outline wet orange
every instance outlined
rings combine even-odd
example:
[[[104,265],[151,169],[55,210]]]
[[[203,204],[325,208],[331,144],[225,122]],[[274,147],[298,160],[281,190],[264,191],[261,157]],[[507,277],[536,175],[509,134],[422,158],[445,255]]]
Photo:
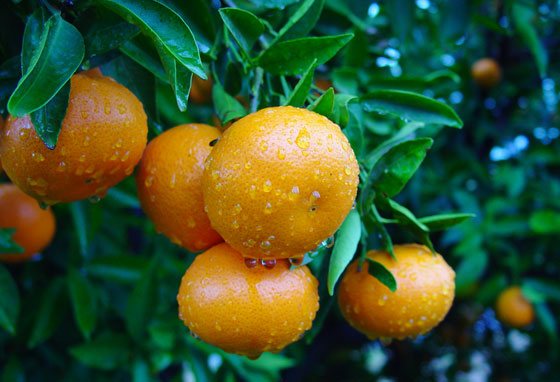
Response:
[[[0,261],[9,262],[19,262],[27,260],[37,253],[41,251],[50,244],[55,232],[55,219],[54,215],[50,209],[44,210],[40,208],[38,202],[18,189],[15,185],[9,184],[2,184],[0,187],[0,228],[15,228],[16,230],[12,239],[24,249],[24,253],[18,254],[0,254]]]
[[[194,252],[206,249],[215,244],[222,241],[221,237],[211,228],[209,220],[204,210],[201,182],[205,161],[212,148],[210,144],[220,137],[220,132],[212,126],[201,124],[186,124],[169,129],[151,141],[145,150],[137,172],[136,179],[139,197],[143,209],[154,223],[157,230],[161,232],[174,242]]]
[[[127,89],[110,78],[102,76],[99,71],[89,71],[77,74],[72,77],[69,103],[56,148],[50,151],[38,137],[28,116],[21,118],[9,117],[0,135],[0,154],[5,172],[16,185],[26,193],[47,204],[53,204],[59,202],[69,202],[90,197],[102,197],[108,189],[133,172],[134,167],[140,159],[147,140],[147,119],[140,101]]]
[[[496,311],[498,319],[505,324],[515,328],[521,328],[529,325],[533,322],[535,317],[533,305],[524,297],[521,289],[517,286],[513,286],[504,290],[499,296],[496,303]]]
[[[338,126],[322,116],[307,110],[288,106],[267,108],[240,119],[229,127],[214,148],[208,159],[203,179],[204,203],[213,227],[231,246],[247,257],[258,258],[277,258],[300,257],[334,234],[352,207],[357,191],[359,171],[357,161],[347,139]]]
[[[476,83],[482,87],[486,88],[490,88],[495,86],[501,81],[502,74],[500,66],[497,61],[491,58],[482,58],[477,61],[472,65],[471,72],[472,76]]]
[[[318,282],[305,265],[290,271],[290,263],[286,260],[279,260],[274,268],[270,269],[260,266],[249,268],[245,265],[244,258],[227,244],[223,243],[213,247],[197,257],[183,276],[177,298],[179,306],[179,315],[191,332],[203,340],[228,352],[255,358],[265,351],[279,351],[289,344],[298,340],[311,326],[319,306]]]
[[[384,265],[396,278],[398,289],[393,293],[384,285],[368,273],[369,262],[365,261],[360,272],[357,260],[351,264],[343,276],[338,293],[338,301],[342,314],[351,325],[371,339],[380,338],[390,338],[403,339],[407,337],[413,337],[426,333],[441,322],[451,307],[454,297],[455,283],[455,274],[439,253],[434,255],[424,246],[415,244],[395,245],[394,250],[397,261],[393,260],[386,251],[369,251],[367,257]]]
[[[213,81],[209,75],[207,80],[204,80],[194,74],[193,77],[189,96],[189,100],[196,104],[205,104],[209,103],[212,99],[212,93]]]

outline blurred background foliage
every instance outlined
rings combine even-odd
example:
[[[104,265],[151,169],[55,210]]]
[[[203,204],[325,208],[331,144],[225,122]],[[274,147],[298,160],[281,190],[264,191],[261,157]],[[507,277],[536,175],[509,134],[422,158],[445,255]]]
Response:
[[[457,211],[474,213],[476,217],[432,238],[435,247],[457,271],[457,299],[447,319],[432,333],[413,340],[385,344],[373,342],[346,325],[331,297],[321,295],[322,312],[308,336],[279,355],[265,354],[255,362],[223,352],[191,337],[177,317],[176,294],[180,278],[194,257],[159,235],[139,207],[133,179],[128,179],[110,191],[100,203],[82,202],[54,206],[58,227],[54,243],[35,261],[19,266],[0,266],[0,305],[20,311],[13,328],[8,317],[0,317],[0,373],[2,381],[70,380],[255,381],[271,380],[406,381],[416,380],[499,381],[549,380],[559,374],[557,332],[560,294],[559,261],[554,242],[560,232],[560,151],[558,105],[560,5],[557,1],[511,0],[507,1],[429,0],[360,1],[322,0],[300,2],[293,0],[160,1],[175,10],[192,29],[206,69],[222,85],[214,87],[213,102],[190,103],[186,111],[180,111],[156,54],[137,27],[125,21],[99,1],[49,1],[83,34],[86,48],[85,68],[101,65],[103,72],[129,87],[142,101],[150,118],[151,135],[182,122],[225,123],[262,104],[282,104],[299,78],[263,76],[267,92],[252,92],[258,73],[246,65],[255,56],[250,39],[241,43],[225,30],[220,7],[237,7],[251,12],[264,21],[264,28],[278,31],[299,13],[303,2],[309,8],[295,28],[287,30],[283,40],[307,35],[318,36],[354,34],[354,38],[331,60],[315,68],[315,99],[321,93],[320,80],[341,94],[359,95],[378,89],[410,90],[452,105],[464,122],[462,131],[434,125],[415,126],[370,109],[357,101],[346,106],[344,96],[336,98],[349,118],[341,117],[357,155],[362,157],[384,141],[406,130],[407,137],[433,137],[434,143],[424,163],[396,200],[420,216]],[[4,116],[6,102],[16,83],[13,56],[17,68],[26,18],[38,4],[33,1],[4,0],[0,6],[0,97]],[[507,329],[496,320],[493,306],[499,291],[512,284],[519,284],[535,306],[538,320],[526,330]],[[496,59],[502,70],[502,81],[492,89],[479,88],[471,78],[470,66],[483,56]],[[389,224],[387,229],[395,242],[415,241],[405,230]],[[315,274],[324,273],[323,255],[310,264]],[[272,42],[262,37],[257,43],[264,49]]]

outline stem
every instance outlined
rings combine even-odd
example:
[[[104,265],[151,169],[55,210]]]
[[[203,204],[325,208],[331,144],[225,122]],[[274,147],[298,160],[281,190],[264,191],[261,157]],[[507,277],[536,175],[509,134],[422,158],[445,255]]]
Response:
[[[255,71],[255,81],[251,90],[251,102],[250,109],[251,113],[253,113],[257,111],[258,106],[259,102],[260,88],[262,84],[263,80],[264,72],[263,68],[257,67]]]

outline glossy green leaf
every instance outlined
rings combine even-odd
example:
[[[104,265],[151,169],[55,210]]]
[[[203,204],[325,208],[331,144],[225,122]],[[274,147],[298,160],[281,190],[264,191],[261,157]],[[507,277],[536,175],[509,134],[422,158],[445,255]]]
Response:
[[[548,306],[544,303],[535,304],[535,310],[536,316],[538,320],[548,334],[550,340],[555,344],[558,340],[558,326],[557,321],[554,315]]]
[[[539,234],[549,234],[560,233],[560,212],[555,211],[551,210],[541,210],[532,213],[529,220],[529,225],[532,231]]]
[[[81,63],[84,56],[84,45],[82,36],[76,28],[64,20],[58,15],[53,15],[46,23],[38,46],[34,49],[28,69],[19,82],[8,102],[8,109],[12,115],[21,116],[33,112],[49,102],[66,83],[74,73]]]
[[[334,289],[337,282],[356,252],[361,236],[361,222],[359,214],[357,210],[351,210],[335,236],[335,242],[329,265],[328,280],[328,290],[331,297],[334,293]]]
[[[385,114],[391,114],[397,116],[401,119],[433,124],[437,124],[460,128],[463,126],[463,122],[453,109],[447,105],[443,103],[419,94],[405,91],[395,90],[375,90],[360,98],[361,103],[366,111],[373,111]]]
[[[305,73],[304,73],[294,89],[288,98],[285,104],[296,107],[302,107],[304,104],[306,99],[309,94],[313,80],[313,77],[316,65],[316,61],[313,62]]]
[[[94,288],[88,280],[88,279],[75,269],[69,268],[67,279],[67,284],[72,304],[74,316],[78,327],[86,339],[89,339],[95,327],[97,318],[97,300]]]
[[[153,257],[151,261],[143,272],[139,282],[138,282],[130,295],[126,308],[125,317],[125,321],[127,329],[131,336],[137,340],[142,339],[151,318],[151,311],[156,303],[156,293],[157,289],[155,279],[155,272],[157,257]]]
[[[10,254],[23,253],[24,249],[14,241],[12,238],[16,230],[15,228],[0,228],[0,254]]]
[[[120,47],[120,51],[139,64],[157,77],[161,81],[168,83],[169,79],[163,67],[161,62],[158,58],[158,52],[152,47],[147,45],[145,41],[140,37],[126,42]]]
[[[334,103],[333,118],[335,122],[342,127],[345,127],[349,121],[349,104],[357,100],[357,97],[352,95],[346,94],[335,94]]]
[[[262,34],[264,31],[264,26],[261,20],[250,12],[241,9],[233,8],[223,8],[218,11],[225,25],[236,41],[246,53],[250,52],[254,44]]]
[[[247,112],[241,103],[236,99],[227,93],[221,84],[215,83],[213,87],[212,94],[213,101],[218,117],[223,124],[227,123],[232,120],[245,116]]]
[[[367,258],[367,269],[369,274],[374,277],[380,282],[388,288],[391,292],[395,292],[398,287],[397,282],[395,278],[391,272],[382,264],[376,261]]]
[[[334,89],[331,87],[322,95],[310,105],[309,105],[308,109],[324,116],[329,117],[333,113],[334,107],[334,102],[335,98]]]
[[[28,345],[31,349],[48,339],[58,327],[63,317],[62,304],[62,300],[64,297],[64,281],[60,278],[56,278],[50,282],[50,283],[43,293],[37,312],[34,316],[34,324],[28,341]]]
[[[537,6],[533,0],[528,0],[526,1],[513,1],[512,4],[511,15],[515,28],[524,42],[528,47],[533,55],[541,78],[545,78],[547,73],[548,61],[548,53],[543,43],[539,38],[536,26],[538,21]]]
[[[428,227],[418,220],[413,213],[409,209],[390,199],[387,199],[388,205],[391,210],[393,215],[399,222],[403,226],[413,234],[421,243],[425,245],[433,252],[435,252],[433,245],[429,236],[429,231]]]
[[[20,301],[19,292],[16,284],[8,270],[2,265],[0,265],[0,327],[7,331],[9,334],[14,334],[16,330],[16,323],[20,308]]]
[[[156,45],[163,48],[181,64],[200,77],[206,79],[206,75],[200,57],[199,51],[192,33],[189,27],[179,15],[167,6],[155,0],[96,0],[101,4],[112,10],[123,17],[128,21],[137,25],[141,28],[143,32],[150,36]]]
[[[23,39],[21,55],[21,73],[25,75],[28,71],[35,51],[41,44],[41,39],[45,29],[48,17],[44,8],[39,6],[28,18],[26,24]]]
[[[484,251],[480,249],[470,251],[470,254],[461,261],[456,269],[456,292],[458,296],[461,296],[468,292],[475,282],[476,282],[481,278],[485,271],[488,264],[488,254]]]
[[[555,281],[543,279],[531,278],[524,278],[521,285],[523,292],[529,294],[542,296],[542,301],[552,300],[555,301],[560,301],[560,286]]]
[[[184,67],[160,45],[156,45],[159,53],[165,70],[168,76],[168,81],[171,85],[174,91],[177,105],[180,111],[186,111],[188,102],[188,98],[192,82],[193,73]]]
[[[452,214],[443,214],[419,218],[418,221],[425,225],[429,230],[431,232],[441,231],[461,223],[476,216],[469,213],[454,213]]]
[[[98,256],[92,259],[86,268],[88,274],[107,281],[123,283],[136,283],[140,280],[143,271],[147,266],[147,259],[131,255],[120,255],[118,256]]]
[[[118,333],[107,333],[89,342],[70,348],[70,354],[83,364],[88,366],[105,370],[110,370],[127,364],[131,353],[131,343],[125,335]]]
[[[293,39],[306,36],[313,28],[317,22],[321,14],[325,1],[326,0],[304,0],[294,13],[290,17],[284,26],[279,31],[272,43],[273,44],[279,41]]]
[[[70,212],[73,220],[75,232],[79,243],[81,256],[85,256],[87,254],[88,244],[88,224],[85,211],[86,205],[84,201],[78,201],[70,204]]]
[[[300,74],[307,70],[314,60],[317,60],[317,65],[323,64],[329,60],[345,45],[353,38],[353,34],[345,34],[341,35],[320,37],[309,37],[279,42],[262,53],[257,60],[257,64],[272,74],[289,75],[293,75]]]
[[[135,25],[118,19],[115,23],[110,20],[100,25],[98,25],[87,33],[84,37],[87,58],[105,53],[113,49],[117,49],[140,33],[139,28]]]
[[[49,149],[54,149],[57,144],[58,138],[67,109],[69,101],[70,89],[70,82],[67,82],[48,103],[30,114],[30,118],[37,134]]]

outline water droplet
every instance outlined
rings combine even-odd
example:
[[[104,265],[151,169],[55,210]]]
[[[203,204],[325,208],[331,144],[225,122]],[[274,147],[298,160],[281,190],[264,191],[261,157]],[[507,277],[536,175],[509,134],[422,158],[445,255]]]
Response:
[[[324,241],[322,243],[323,246],[327,248],[330,248],[334,246],[335,239],[333,235],[332,235]]]
[[[267,269],[272,269],[276,266],[277,262],[277,260],[275,259],[263,259],[262,261],[261,259],[261,264]]]
[[[95,166],[96,165],[92,164],[90,166],[86,168],[85,173],[88,174],[92,174],[95,170]]]
[[[130,156],[130,151],[126,151],[122,157],[121,160],[121,162],[124,162],[128,160]]]
[[[260,243],[260,248],[264,250],[266,250],[270,249],[271,245],[270,241],[266,240],[265,240]]]
[[[124,105],[120,104],[118,105],[117,106],[118,112],[121,114],[125,114],[126,112],[126,107]]]
[[[351,175],[352,171],[350,167],[346,166],[344,170],[345,174],[347,175]]]
[[[311,137],[308,131],[304,128],[299,131],[298,136],[297,136],[295,141],[298,147],[302,149],[308,149],[310,145],[310,139]]]
[[[298,198],[300,191],[298,186],[294,186],[291,191],[288,197],[290,201],[293,201]]]
[[[384,295],[378,299],[378,305],[380,306],[384,306],[387,300],[388,300],[388,296],[386,295]]]
[[[260,148],[262,152],[263,152],[267,151],[268,147],[268,144],[267,143],[263,141],[262,143],[261,141]]]
[[[211,174],[211,176],[213,180],[217,180],[219,178],[220,174],[221,173],[217,170],[213,170]]]
[[[106,104],[104,108],[104,110],[105,114],[109,115],[111,112],[111,106],[108,104]]]
[[[112,148],[121,148],[123,143],[123,139],[121,138],[120,138],[114,143],[114,147]]]
[[[246,170],[247,169],[250,169],[252,166],[250,162],[246,162],[244,166]]]
[[[214,187],[216,191],[220,191],[221,190],[223,186],[222,187],[222,183],[216,183],[215,187]]]
[[[150,175],[145,179],[144,184],[147,188],[149,188],[153,185],[154,177],[151,175]]]
[[[267,202],[265,207],[264,209],[264,213],[267,214],[271,214],[272,212],[272,206],[270,202]]]
[[[266,180],[263,185],[263,191],[267,193],[271,191],[272,189],[272,182],[270,180]]]
[[[246,267],[249,268],[255,268],[258,264],[258,259],[250,258],[245,258],[244,261]]]
[[[109,161],[116,161],[118,159],[119,155],[119,151],[115,151],[109,159],[111,160]]]
[[[169,187],[172,189],[174,189],[176,185],[176,175],[174,172],[171,176],[170,182],[169,183]]]
[[[65,162],[64,161],[60,161],[56,169],[57,172],[61,172],[61,173],[66,171],[66,166],[67,166]]]
[[[303,262],[303,257],[299,257],[301,258],[291,258],[289,259],[290,263],[294,266],[298,266],[302,264]]]
[[[33,160],[37,162],[42,162],[46,159],[45,158],[41,153],[33,152],[32,155]]]
[[[282,147],[278,148],[278,154],[277,152],[278,159],[282,160],[285,159],[286,156],[285,151]]]
[[[251,239],[248,239],[247,241],[243,243],[244,246],[249,247],[249,248],[254,247],[255,243],[256,244],[255,240]]]
[[[87,135],[84,139],[83,144],[84,147],[86,147],[90,145],[90,140],[92,139],[88,136]]]
[[[125,175],[127,176],[131,175],[134,169],[134,165],[133,164],[129,166],[125,169]]]
[[[239,222],[238,224],[237,220],[234,220],[232,223],[232,228],[237,229],[240,227]]]
[[[88,111],[82,111],[81,114],[82,119],[87,119],[89,115],[87,112]]]
[[[90,203],[95,204],[99,202],[100,202],[101,198],[99,195],[93,195],[88,198],[88,199]]]
[[[233,213],[234,215],[238,215],[242,210],[242,208],[240,204],[239,203],[235,205],[233,209]]]

